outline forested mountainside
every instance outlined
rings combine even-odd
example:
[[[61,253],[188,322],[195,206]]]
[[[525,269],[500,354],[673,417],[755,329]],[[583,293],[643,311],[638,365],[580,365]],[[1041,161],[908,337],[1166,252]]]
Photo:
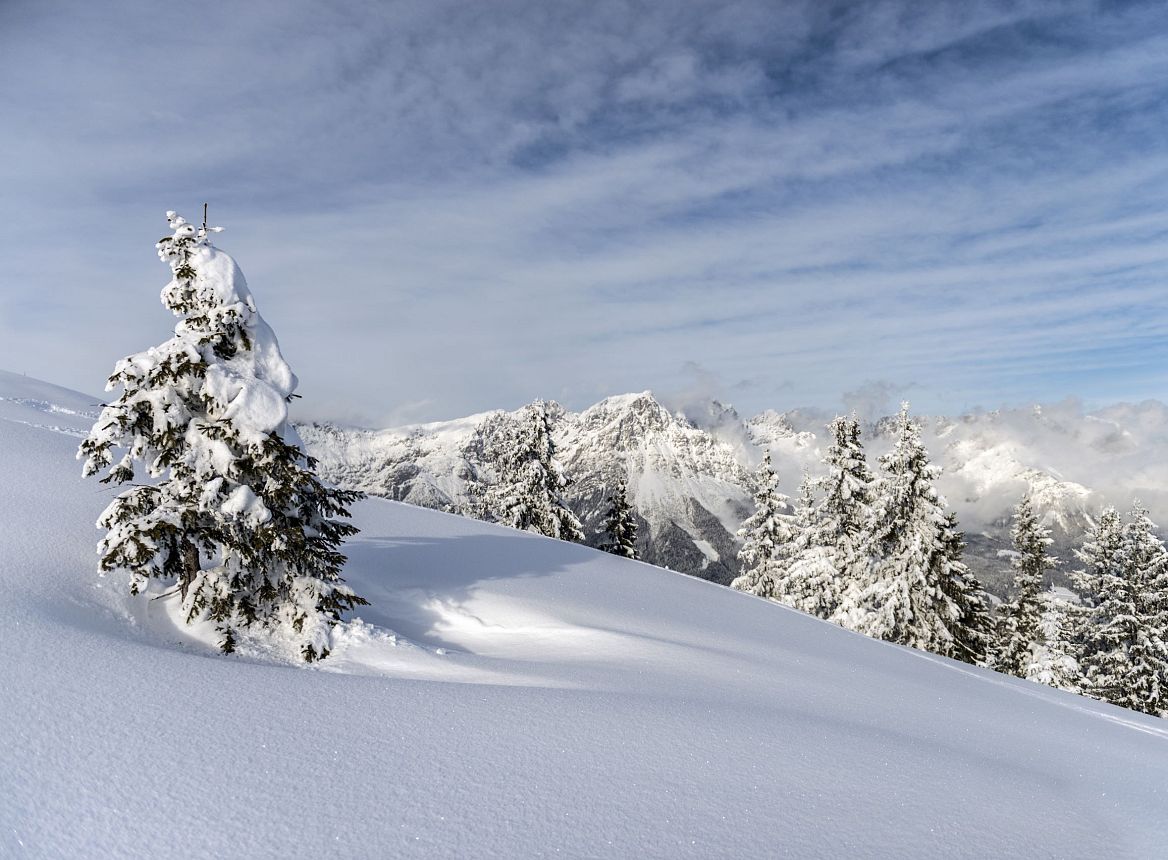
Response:
[[[702,410],[671,411],[649,392],[610,397],[578,413],[549,406],[560,461],[570,482],[566,499],[583,522],[588,543],[598,545],[606,490],[623,477],[639,526],[638,550],[646,561],[726,584],[738,573],[736,530],[752,509],[753,467],[769,449],[784,492],[794,496],[803,470],[818,474],[828,414],[768,411],[747,420],[715,401]],[[1072,401],[1051,406],[922,419],[925,444],[944,471],[938,484],[968,536],[967,562],[992,592],[1003,595],[1008,585],[1009,513],[1023,495],[1030,494],[1040,515],[1051,528],[1060,565],[1053,578],[1062,583],[1073,562],[1073,549],[1103,503],[1125,506],[1137,497],[1160,518],[1168,503],[1168,427],[1168,411],[1158,402],[1117,406],[1091,414]],[[512,413],[496,411],[456,420],[380,430],[352,429],[333,424],[299,425],[301,435],[326,476],[343,486],[418,505],[473,516],[483,516],[482,493],[496,479],[490,441]],[[871,462],[889,445],[890,422],[883,419],[864,425],[864,440]]]

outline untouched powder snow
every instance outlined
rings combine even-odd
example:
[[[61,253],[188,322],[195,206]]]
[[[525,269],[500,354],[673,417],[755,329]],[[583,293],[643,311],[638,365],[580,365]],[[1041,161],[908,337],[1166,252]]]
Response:
[[[174,625],[164,599],[129,598],[119,577],[97,577],[93,522],[113,491],[81,479],[72,455],[96,400],[6,374],[0,384],[0,756],[0,856],[499,857],[1161,857],[1168,839],[1168,722],[873,640],[728,589],[580,547],[396,503],[371,499],[354,509],[363,533],[348,546],[347,580],[373,604],[336,634],[334,655],[312,670],[257,653],[223,658],[204,642],[202,632]]]

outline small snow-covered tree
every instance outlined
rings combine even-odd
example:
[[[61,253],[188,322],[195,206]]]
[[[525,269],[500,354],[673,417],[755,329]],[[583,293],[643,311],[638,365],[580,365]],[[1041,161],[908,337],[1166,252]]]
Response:
[[[949,575],[942,579],[942,586],[957,608],[959,616],[951,627],[952,647],[948,656],[975,665],[985,665],[994,637],[994,622],[989,598],[980,582],[963,561],[965,542],[963,533],[958,529],[956,513],[948,512],[941,533],[941,555]]]
[[[583,542],[584,537],[580,521],[564,501],[563,494],[568,484],[556,456],[548,404],[541,400],[527,406],[514,432],[504,440],[505,447],[498,454],[499,482],[494,489],[495,502],[492,507],[500,513],[500,522],[512,527],[571,542]]]
[[[1051,589],[1040,594],[1041,611],[1037,639],[1032,648],[1029,660],[1023,674],[1026,679],[1070,692],[1081,693],[1080,668],[1074,656],[1075,649],[1070,637],[1072,632],[1069,622],[1071,606]]]
[[[1031,499],[1027,496],[1016,506],[1011,534],[1014,552],[1011,564],[1014,571],[1013,587],[1016,593],[1013,599],[1001,607],[997,644],[994,652],[992,667],[1001,672],[1023,678],[1031,662],[1033,649],[1042,637],[1040,629],[1044,607],[1041,598],[1045,573],[1057,565],[1057,559],[1046,552],[1052,542],[1049,533],[1034,510]]]
[[[791,538],[786,551],[786,562],[778,571],[776,586],[776,599],[788,606],[819,617],[827,617],[830,613],[830,599],[834,591],[832,585],[836,576],[833,549],[816,543],[818,536],[815,527],[817,511],[815,496],[816,481],[805,472],[801,482],[791,528]]]
[[[771,457],[768,450],[756,474],[755,511],[742,525],[737,534],[744,542],[738,554],[742,573],[730,584],[734,588],[763,598],[779,599],[779,583],[792,537],[792,529],[789,516],[783,512],[789,499],[778,490],[778,479],[772,467]]]
[[[606,538],[602,548],[609,553],[631,559],[637,559],[636,543],[637,527],[627,496],[627,483],[621,479],[608,499],[609,509],[606,516],[605,525]]]
[[[872,527],[868,564],[858,566],[846,584],[832,619],[848,628],[881,639],[944,654],[953,653],[952,629],[959,621],[960,611],[946,588],[953,575],[944,532],[946,521],[945,502],[933,485],[941,470],[930,462],[920,436],[920,427],[909,417],[908,404],[904,403],[897,418],[897,438],[892,450],[879,459],[883,473],[873,487]]]
[[[1124,570],[1123,524],[1119,513],[1111,506],[1102,510],[1098,518],[1085,535],[1082,546],[1075,551],[1076,558],[1085,566],[1072,572],[1070,576],[1081,604],[1067,611],[1067,621],[1076,650],[1075,656],[1080,664],[1084,693],[1092,694],[1089,676],[1093,671],[1097,650],[1107,648],[1097,634],[1101,618],[1100,607],[1104,579],[1111,577],[1122,577]]]
[[[869,564],[872,514],[872,481],[861,442],[859,424],[855,418],[836,417],[828,427],[831,442],[824,458],[827,473],[815,483],[823,495],[811,514],[804,536],[800,538],[801,550],[792,565],[791,579],[806,596],[798,601],[801,609],[829,619],[838,608],[841,595],[850,583],[863,577]]]
[[[153,578],[174,581],[187,623],[208,619],[215,623],[223,652],[232,652],[242,631],[256,628],[291,637],[306,661],[327,656],[330,630],[345,610],[366,602],[344,584],[339,574],[346,559],[337,548],[357,528],[338,519],[361,494],[328,488],[313,474],[314,461],[303,452],[287,423],[287,406],[297,383],[269,326],[262,320],[235,260],[210,244],[207,227],[197,228],[172,212],[167,215],[174,233],[158,242],[159,255],[174,275],[162,292],[162,301],[179,319],[172,339],[117,363],[106,390],[121,388],[120,396],[105,408],[79,450],[87,477],[109,469],[102,482],[131,483],[138,463],[154,481],[124,489],[103,512],[97,524],[108,532],[98,545],[102,570],[128,570],[135,595]]]
[[[498,410],[487,415],[476,427],[460,450],[461,458],[455,477],[461,480],[466,501],[455,512],[480,520],[499,523],[504,522],[507,513],[502,506],[508,501],[507,488],[500,483],[502,465],[513,456],[522,424],[510,413]]]
[[[1168,550],[1157,535],[1148,510],[1136,501],[1129,516],[1124,535],[1129,568],[1136,585],[1136,607],[1143,634],[1133,649],[1135,695],[1142,700],[1141,711],[1168,717]]]
[[[1122,528],[1113,510],[1105,511],[1095,534],[1079,556],[1090,565],[1081,578],[1095,590],[1095,601],[1084,627],[1083,666],[1086,692],[1113,704],[1156,715],[1168,712],[1168,645],[1163,624],[1164,589],[1168,582],[1168,553],[1155,533],[1147,511],[1137,505]]]

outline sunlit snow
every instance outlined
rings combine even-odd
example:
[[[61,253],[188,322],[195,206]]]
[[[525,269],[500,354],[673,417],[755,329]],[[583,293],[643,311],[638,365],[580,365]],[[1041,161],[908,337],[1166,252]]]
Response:
[[[1157,856],[1168,842],[1168,722],[863,637],[784,608],[688,577],[575,546],[389,501],[369,500],[354,508],[362,533],[348,545],[347,580],[372,603],[335,634],[333,655],[309,669],[253,643],[231,658],[217,654],[200,629],[176,625],[166,599],[130,598],[119,576],[97,577],[93,522],[113,491],[82,480],[73,454],[98,400],[13,375],[0,373],[0,559],[0,856],[698,857]]]

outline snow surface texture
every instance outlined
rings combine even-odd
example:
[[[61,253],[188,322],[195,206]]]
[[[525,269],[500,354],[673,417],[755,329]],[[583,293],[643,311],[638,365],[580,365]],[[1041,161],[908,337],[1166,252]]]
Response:
[[[201,632],[175,627],[164,600],[131,599],[118,577],[97,578],[92,523],[111,491],[81,480],[72,455],[97,400],[6,374],[0,377],[0,590],[0,856],[687,857],[1161,857],[1168,840],[1168,722],[863,637],[779,606],[698,580],[579,547],[381,499],[355,508],[362,535],[349,545],[348,580],[373,603],[336,635],[336,652],[317,669],[305,669],[256,653],[219,657]]]

